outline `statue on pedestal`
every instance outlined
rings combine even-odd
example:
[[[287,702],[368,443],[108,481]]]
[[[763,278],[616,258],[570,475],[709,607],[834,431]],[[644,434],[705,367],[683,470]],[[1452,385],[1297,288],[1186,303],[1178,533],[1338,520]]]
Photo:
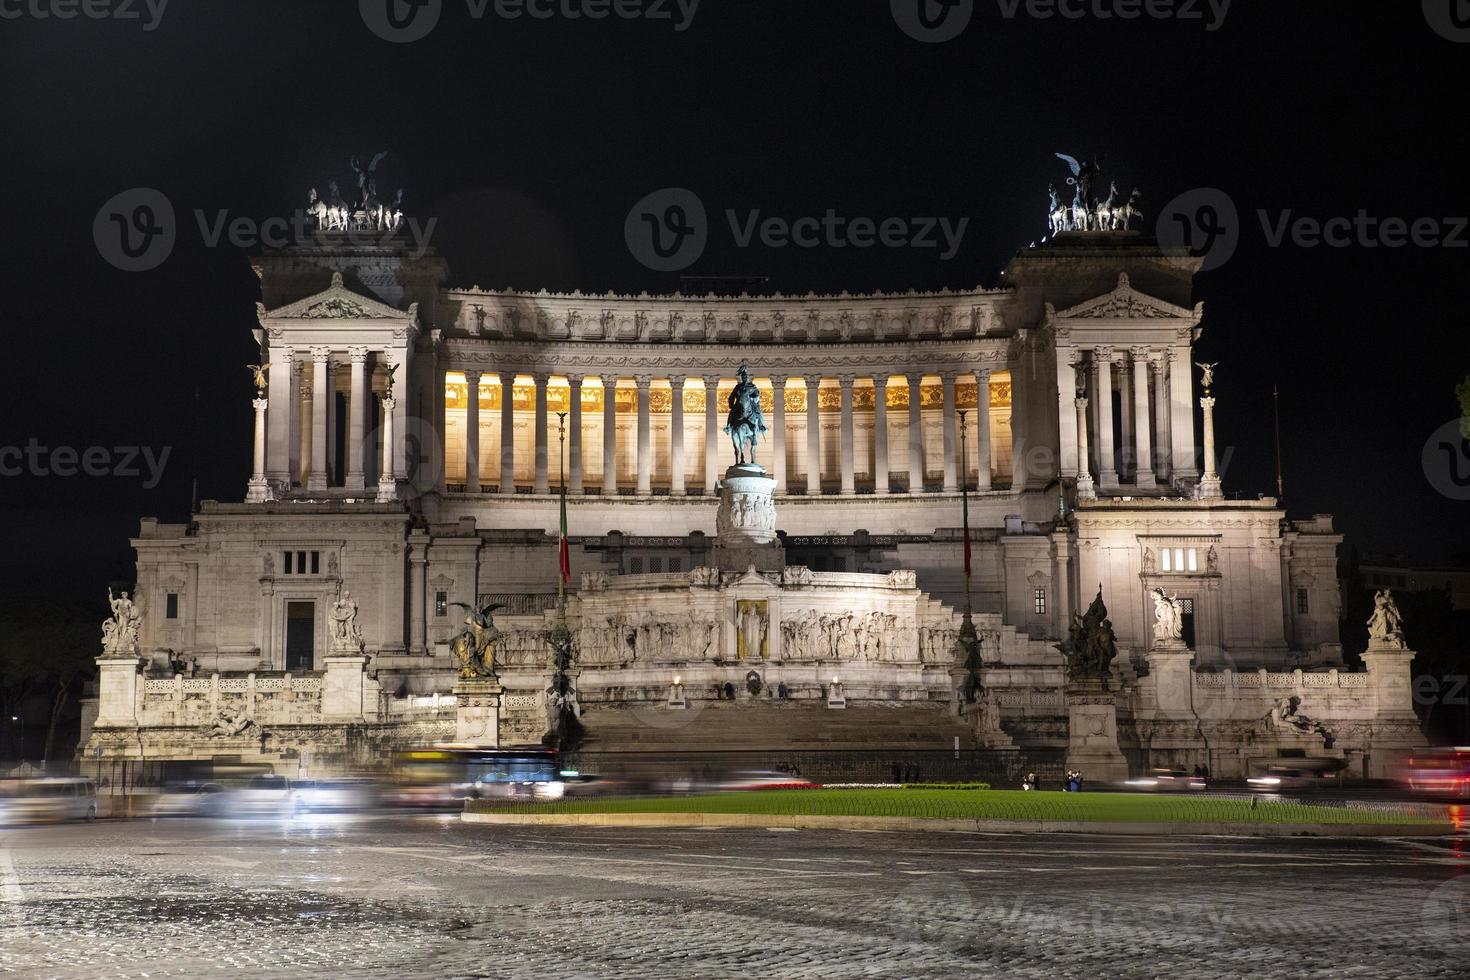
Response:
[[[1381,589],[1376,592],[1374,600],[1374,609],[1366,623],[1369,634],[1369,647],[1405,649],[1405,643],[1402,630],[1403,623],[1401,615],[1389,589]]]
[[[1112,662],[1117,653],[1115,634],[1100,589],[1084,615],[1074,616],[1067,641],[1056,645],[1066,658],[1066,673],[1069,680],[1101,680],[1106,688]]]
[[[1155,640],[1161,642],[1179,641],[1182,636],[1182,619],[1183,603],[1176,594],[1171,596],[1162,588],[1154,588],[1151,593],[1155,604],[1155,622],[1153,627]]]
[[[728,398],[729,412],[724,430],[731,438],[737,456],[736,465],[755,464],[755,447],[761,434],[767,431],[761,407],[759,390],[750,379],[747,365],[743,360],[738,370],[739,381]],[[749,459],[746,453],[747,443],[749,447]]]
[[[493,611],[503,608],[503,604],[490,604],[478,609],[463,603],[451,603],[469,611],[464,630],[450,642],[450,651],[463,679],[486,678],[495,678],[494,642],[503,635],[493,622]]]
[[[332,603],[329,620],[333,636],[331,651],[335,653],[361,653],[364,643],[362,633],[357,621],[358,605],[349,592],[344,590]]]
[[[267,371],[271,366],[269,362],[258,364],[247,364],[247,369],[251,371],[254,385],[257,393],[257,397],[265,398],[268,385]]]
[[[113,616],[102,624],[104,652],[114,654],[133,655],[136,651],[142,615],[126,590],[116,595],[108,588],[109,603]]]

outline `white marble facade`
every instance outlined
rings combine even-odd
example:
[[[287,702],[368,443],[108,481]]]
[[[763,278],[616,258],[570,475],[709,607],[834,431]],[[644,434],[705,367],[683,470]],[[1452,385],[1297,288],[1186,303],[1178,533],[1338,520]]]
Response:
[[[1246,671],[1338,666],[1336,535],[1327,516],[1289,523],[1275,500],[1227,500],[1204,493],[1192,363],[1204,311],[1189,301],[1195,261],[1168,254],[1133,232],[1060,238],[1017,255],[994,288],[932,293],[727,297],[521,293],[451,286],[442,259],[325,243],[262,256],[258,339],[269,380],[256,465],[265,482],[243,503],[205,501],[191,527],[145,520],[134,542],[144,617],[139,654],[155,673],[181,657],[215,672],[321,672],[327,666],[327,605],[340,587],[357,598],[366,652],[386,699],[445,696],[453,682],[445,645],[465,619],[455,602],[508,601],[497,623],[525,635],[507,646],[506,703],[531,706],[546,684],[540,635],[556,592],[557,489],[565,472],[573,571],[569,612],[578,626],[586,701],[612,691],[663,700],[673,674],[715,688],[746,657],[737,587],[700,588],[683,579],[711,562],[717,476],[730,461],[724,401],[742,358],[764,395],[769,438],[757,451],[772,480],[787,564],[815,576],[811,601],[796,609],[787,590],[765,596],[764,662],[797,692],[844,674],[847,698],[945,698],[960,596],[960,484],[967,488],[974,543],[973,603],[1006,717],[1062,717],[1057,639],[1100,586],[1119,636],[1123,680],[1152,653],[1148,591],[1160,585],[1188,599],[1186,635],[1200,668]],[[871,575],[876,592],[845,604],[821,585],[826,572]],[[889,573],[912,577],[893,601]],[[684,583],[669,592],[650,575]]]

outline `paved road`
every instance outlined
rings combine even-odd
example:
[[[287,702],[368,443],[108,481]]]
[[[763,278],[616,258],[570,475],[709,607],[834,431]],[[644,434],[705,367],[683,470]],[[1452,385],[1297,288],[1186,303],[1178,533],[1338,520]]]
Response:
[[[171,821],[107,822],[0,832],[0,975],[62,977],[427,976],[626,977],[1226,977],[1462,977],[1470,954],[1470,850],[1463,841],[1102,837],[788,831],[553,829],[469,826],[441,817],[320,817],[285,822]]]

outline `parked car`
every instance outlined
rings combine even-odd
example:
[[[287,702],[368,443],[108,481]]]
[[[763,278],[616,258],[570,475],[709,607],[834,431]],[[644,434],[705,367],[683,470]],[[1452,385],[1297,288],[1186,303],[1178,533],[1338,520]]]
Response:
[[[54,822],[79,819],[90,821],[96,818],[99,807],[93,780],[81,778],[40,778],[16,780],[0,800],[0,826],[31,823]]]
[[[221,815],[227,795],[224,787],[215,782],[188,782],[166,786],[153,803],[151,812],[154,817],[209,817]]]

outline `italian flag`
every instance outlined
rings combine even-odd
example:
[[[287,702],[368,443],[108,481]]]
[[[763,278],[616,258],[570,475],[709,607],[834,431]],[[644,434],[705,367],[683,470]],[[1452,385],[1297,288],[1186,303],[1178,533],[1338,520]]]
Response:
[[[562,583],[570,583],[570,566],[567,515],[565,487],[562,487],[560,493],[560,523],[559,546],[559,564]]]

